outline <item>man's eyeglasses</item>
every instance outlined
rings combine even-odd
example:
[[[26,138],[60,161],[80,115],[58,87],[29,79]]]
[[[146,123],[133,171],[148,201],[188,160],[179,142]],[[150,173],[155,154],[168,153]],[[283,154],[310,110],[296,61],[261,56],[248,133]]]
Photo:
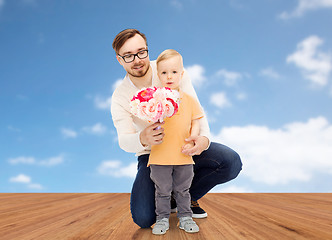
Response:
[[[147,49],[139,51],[135,54],[127,54],[123,56],[117,55],[120,57],[127,63],[133,62],[134,61],[136,56],[140,59],[144,59],[144,58],[148,57],[148,51]]]

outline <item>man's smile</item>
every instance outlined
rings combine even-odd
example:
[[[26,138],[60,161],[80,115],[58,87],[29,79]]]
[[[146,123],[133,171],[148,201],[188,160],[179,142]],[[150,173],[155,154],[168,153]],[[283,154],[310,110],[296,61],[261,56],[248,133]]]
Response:
[[[144,66],[145,65],[136,65],[138,66],[134,66],[133,69],[138,70],[142,69]]]

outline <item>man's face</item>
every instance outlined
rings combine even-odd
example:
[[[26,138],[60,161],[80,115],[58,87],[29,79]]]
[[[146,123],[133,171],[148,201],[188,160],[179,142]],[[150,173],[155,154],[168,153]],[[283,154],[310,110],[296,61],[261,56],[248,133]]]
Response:
[[[135,36],[127,40],[123,46],[119,49],[119,54],[120,56],[117,55],[117,59],[127,72],[130,75],[134,77],[144,77],[147,72],[149,68],[150,64],[149,55],[145,58],[141,59],[137,56],[136,55],[134,61],[127,63],[124,60],[121,56],[126,56],[130,54],[136,54],[141,51],[147,49],[147,46],[144,39],[138,34],[135,35]]]

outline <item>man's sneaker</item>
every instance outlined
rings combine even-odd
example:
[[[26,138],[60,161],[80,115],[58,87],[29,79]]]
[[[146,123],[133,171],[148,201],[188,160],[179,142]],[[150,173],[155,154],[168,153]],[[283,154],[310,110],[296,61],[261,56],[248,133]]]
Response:
[[[175,200],[173,196],[171,198],[171,213],[176,213],[177,211],[177,205]]]
[[[180,218],[179,219],[179,228],[184,230],[189,233],[195,233],[199,231],[199,228],[197,224],[195,223],[191,217],[182,217]]]
[[[207,217],[207,213],[200,207],[197,201],[191,201],[191,209],[193,213],[192,217],[195,218],[203,218]]]
[[[152,230],[152,233],[158,235],[162,235],[166,233],[166,232],[169,228],[169,220],[168,218],[164,218],[160,220],[157,220]]]

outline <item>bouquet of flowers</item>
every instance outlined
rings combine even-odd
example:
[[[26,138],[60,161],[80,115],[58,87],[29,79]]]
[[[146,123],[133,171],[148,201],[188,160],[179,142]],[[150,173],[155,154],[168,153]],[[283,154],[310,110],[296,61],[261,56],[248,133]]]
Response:
[[[132,113],[139,118],[146,121],[150,123],[161,122],[167,117],[170,117],[177,113],[180,98],[179,96],[179,92],[166,87],[162,88],[152,87],[154,88],[144,88],[137,93],[132,99],[130,105]]]

